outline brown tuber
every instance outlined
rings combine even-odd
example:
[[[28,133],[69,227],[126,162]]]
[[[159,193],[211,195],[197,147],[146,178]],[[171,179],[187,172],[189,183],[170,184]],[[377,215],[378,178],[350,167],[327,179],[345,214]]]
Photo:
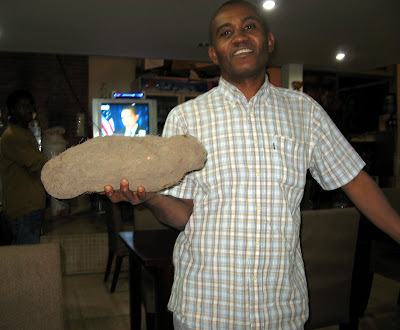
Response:
[[[202,144],[195,137],[187,135],[179,135],[168,138],[157,136],[135,137],[115,136],[97,137],[70,148],[47,162],[42,170],[41,179],[48,194],[59,199],[70,199],[88,192],[102,192],[107,184],[119,189],[121,179],[127,179],[132,189],[142,186],[148,191],[156,192],[178,183],[186,173],[202,168],[206,160],[206,152]]]

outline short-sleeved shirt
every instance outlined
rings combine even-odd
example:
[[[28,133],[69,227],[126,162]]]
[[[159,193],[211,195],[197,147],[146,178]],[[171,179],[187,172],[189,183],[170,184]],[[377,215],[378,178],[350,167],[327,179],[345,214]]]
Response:
[[[182,134],[189,134],[199,138],[207,151],[207,160],[203,169],[188,174],[181,183],[163,192],[179,198],[194,199],[194,209],[184,231],[180,233],[174,248],[175,277],[169,307],[182,322],[194,329],[300,329],[308,317],[308,293],[299,239],[300,207],[308,169],[316,180],[324,189],[331,190],[342,186],[350,181],[358,174],[365,164],[319,104],[303,93],[274,87],[267,80],[255,96],[248,102],[243,94],[235,87],[221,78],[218,87],[173,109],[167,119],[163,135],[167,137]]]

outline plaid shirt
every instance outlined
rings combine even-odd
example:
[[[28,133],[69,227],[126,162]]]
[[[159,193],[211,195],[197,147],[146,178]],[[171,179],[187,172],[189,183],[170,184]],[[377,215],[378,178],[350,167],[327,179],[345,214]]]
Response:
[[[193,213],[185,229],[178,237],[174,251],[175,277],[169,307],[182,322],[195,329],[300,329],[308,317],[308,300],[307,287],[299,239],[299,229],[301,220],[299,207],[303,194],[307,168],[324,189],[334,189],[342,186],[354,178],[365,164],[342,135],[322,108],[305,94],[275,87],[266,82],[249,103],[238,89],[221,78],[219,86],[193,100],[178,106],[170,113],[163,133],[166,137],[179,134],[189,134],[198,138],[204,145],[209,155],[204,169],[188,174],[180,184],[162,193],[182,198],[195,200]]]

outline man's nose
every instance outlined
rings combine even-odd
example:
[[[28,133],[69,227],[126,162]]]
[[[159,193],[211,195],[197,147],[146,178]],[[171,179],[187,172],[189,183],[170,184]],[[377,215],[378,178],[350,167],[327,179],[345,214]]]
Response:
[[[232,41],[235,43],[239,43],[246,42],[248,40],[248,36],[242,31],[238,31],[240,32],[236,32],[233,37]]]

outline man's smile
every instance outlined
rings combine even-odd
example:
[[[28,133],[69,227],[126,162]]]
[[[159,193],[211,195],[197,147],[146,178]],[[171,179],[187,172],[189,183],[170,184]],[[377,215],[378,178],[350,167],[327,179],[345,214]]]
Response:
[[[237,51],[233,54],[235,56],[248,53],[252,53],[254,51],[250,49],[242,49]]]

